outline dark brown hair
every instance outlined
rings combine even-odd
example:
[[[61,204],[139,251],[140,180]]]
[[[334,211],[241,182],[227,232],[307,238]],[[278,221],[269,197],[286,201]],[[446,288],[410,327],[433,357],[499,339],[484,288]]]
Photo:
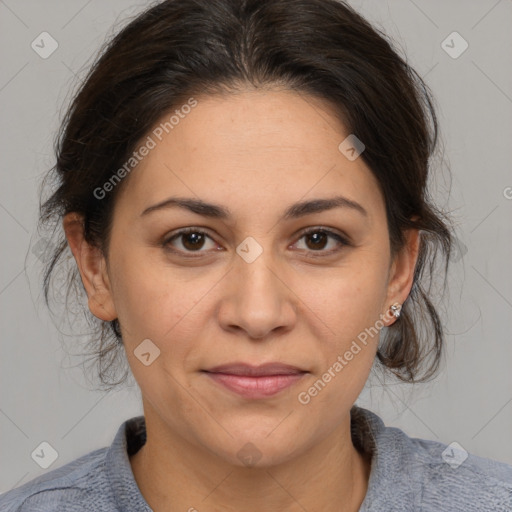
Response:
[[[75,211],[83,216],[85,239],[107,255],[114,203],[127,178],[100,200],[95,194],[129,158],[137,145],[166,113],[171,113],[189,97],[238,91],[248,87],[280,87],[327,100],[346,128],[367,146],[361,156],[375,176],[385,200],[392,255],[404,245],[404,229],[421,229],[422,239],[411,293],[403,305],[401,317],[383,332],[376,363],[405,382],[427,381],[437,372],[444,343],[442,323],[430,294],[437,254],[444,254],[446,276],[453,240],[448,217],[434,206],[427,185],[432,156],[438,144],[438,128],[432,95],[423,80],[399,54],[388,37],[343,2],[335,0],[166,0],[148,8],[105,43],[70,105],[55,143],[56,163],[47,176],[52,188],[50,197],[41,201],[40,227],[52,223],[58,240],[48,255],[44,276],[44,292],[47,305],[55,268],[69,249],[60,224],[63,214]],[[117,358],[123,350],[119,321],[98,322],[83,308],[95,327],[89,338],[103,387],[111,388],[123,382],[128,374],[116,382],[111,379],[119,365]],[[85,292],[76,265],[65,270],[68,290]]]

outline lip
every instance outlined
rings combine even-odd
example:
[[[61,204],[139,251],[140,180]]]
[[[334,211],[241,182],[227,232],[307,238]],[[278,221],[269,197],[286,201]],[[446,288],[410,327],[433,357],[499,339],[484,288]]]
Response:
[[[276,362],[265,363],[260,365],[251,365],[247,363],[239,362],[232,363],[221,365],[205,370],[210,373],[221,373],[235,375],[257,377],[273,375],[291,375],[305,372],[306,371],[298,367],[287,364]]]
[[[291,365],[280,363],[268,363],[257,366],[253,366],[245,363],[235,363],[218,366],[204,371],[203,372],[216,383],[241,396],[248,399],[261,399],[273,396],[296,383],[304,377],[308,372],[297,367]]]

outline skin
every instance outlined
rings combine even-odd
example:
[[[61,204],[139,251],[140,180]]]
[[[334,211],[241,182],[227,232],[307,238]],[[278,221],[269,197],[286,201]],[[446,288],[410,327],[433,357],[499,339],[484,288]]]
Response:
[[[370,337],[366,346],[306,405],[298,402],[298,393],[308,390],[351,345],[360,333],[384,316],[383,326],[397,321],[388,314],[391,303],[403,303],[411,290],[420,234],[414,229],[406,233],[407,245],[391,259],[384,199],[371,172],[362,159],[348,160],[337,147],[349,134],[325,101],[284,90],[248,90],[224,96],[196,97],[198,105],[170,131],[130,174],[116,202],[108,258],[84,241],[79,215],[67,214],[62,223],[88,295],[90,312],[104,321],[119,319],[129,365],[141,389],[148,441],[130,460],[137,484],[152,510],[245,511],[357,511],[366,494],[371,463],[355,449],[350,437],[350,410],[367,381],[380,337]],[[255,364],[276,361],[294,365],[309,371],[301,381],[271,397],[260,400],[245,399],[214,382],[201,370],[238,360]],[[358,202],[367,210],[367,217],[350,208],[336,208],[293,219],[279,220],[286,207],[302,199],[329,198],[339,194]],[[167,208],[141,216],[143,210],[172,196],[197,198],[229,208],[233,215],[228,221],[208,218],[181,208]],[[208,234],[202,245],[192,245],[189,236],[179,237],[168,244],[176,253],[161,246],[164,239],[184,227],[200,228]],[[160,355],[147,367],[133,354],[139,343],[148,338],[160,349]],[[264,252],[249,264],[236,253],[237,246],[250,235]],[[343,245],[334,238],[318,239],[300,234],[309,227],[322,227],[349,238],[351,245]],[[249,441],[255,446],[261,458],[250,468],[236,454]]]

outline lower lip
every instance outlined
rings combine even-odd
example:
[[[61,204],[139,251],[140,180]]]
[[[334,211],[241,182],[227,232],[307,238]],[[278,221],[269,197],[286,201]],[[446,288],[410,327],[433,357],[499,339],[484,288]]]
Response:
[[[246,398],[253,399],[258,399],[270,397],[291,386],[300,380],[306,373],[291,374],[289,375],[273,375],[254,377],[229,374],[219,373],[214,373],[206,372],[206,374],[216,382],[222,385],[228,389]]]

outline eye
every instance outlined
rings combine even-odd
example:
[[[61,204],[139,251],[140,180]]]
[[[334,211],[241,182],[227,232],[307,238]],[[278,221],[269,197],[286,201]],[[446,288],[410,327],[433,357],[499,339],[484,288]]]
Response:
[[[162,242],[162,246],[166,249],[178,253],[187,254],[187,257],[195,257],[190,253],[195,253],[208,252],[207,240],[209,240],[214,244],[209,248],[215,250],[220,250],[211,237],[204,231],[198,228],[190,227],[181,230],[168,237]],[[324,255],[329,255],[339,251],[344,246],[350,246],[349,241],[343,236],[328,229],[315,227],[302,232],[301,236],[298,240],[306,239],[306,247],[304,250],[314,253],[323,253],[317,256]],[[329,240],[334,241],[334,247],[328,250],[324,248],[329,245]],[[206,251],[200,251],[205,248],[206,244]]]
[[[299,240],[306,239],[306,246],[305,250],[312,252],[317,252],[331,254],[339,251],[342,248],[339,246],[346,246],[350,245],[347,239],[343,236],[330,230],[323,228],[316,227],[314,228],[310,228],[302,233],[302,235]],[[329,245],[329,239],[334,240],[335,242],[333,248],[325,250],[325,247]]]
[[[182,229],[164,240],[162,245],[167,248],[175,252],[189,253],[196,252],[206,252],[200,250],[205,247],[207,239],[213,242],[212,238],[204,231],[200,230],[201,229],[191,227],[191,228]],[[212,246],[216,247],[215,242]]]

